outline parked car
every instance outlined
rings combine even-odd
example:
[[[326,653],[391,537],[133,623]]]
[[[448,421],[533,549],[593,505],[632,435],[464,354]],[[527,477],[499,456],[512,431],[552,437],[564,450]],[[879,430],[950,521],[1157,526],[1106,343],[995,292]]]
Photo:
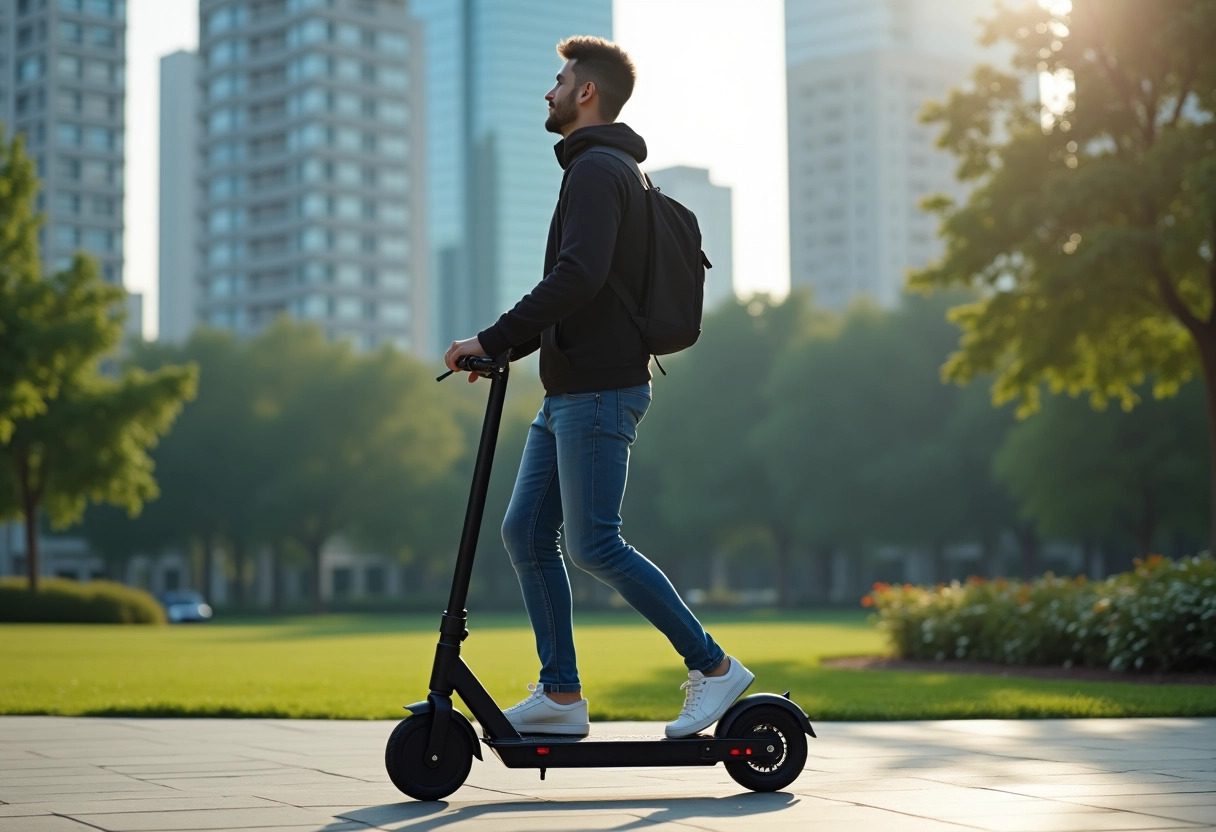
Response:
[[[205,622],[212,618],[213,612],[211,608],[200,593],[193,591],[175,591],[163,593],[158,599],[165,609],[169,623],[182,623]]]

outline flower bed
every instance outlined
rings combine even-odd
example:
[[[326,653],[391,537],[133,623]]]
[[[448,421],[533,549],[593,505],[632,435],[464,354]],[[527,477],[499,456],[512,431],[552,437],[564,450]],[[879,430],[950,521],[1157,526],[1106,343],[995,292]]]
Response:
[[[1017,664],[1107,667],[1113,670],[1152,672],[1211,672],[1216,670],[1216,563],[1209,554],[1175,561],[1155,555],[1136,563],[1135,569],[1098,582],[1048,575],[1030,582],[974,578],[932,588],[877,583],[861,603],[876,610],[880,628],[886,633],[897,657],[908,659],[963,660]]]

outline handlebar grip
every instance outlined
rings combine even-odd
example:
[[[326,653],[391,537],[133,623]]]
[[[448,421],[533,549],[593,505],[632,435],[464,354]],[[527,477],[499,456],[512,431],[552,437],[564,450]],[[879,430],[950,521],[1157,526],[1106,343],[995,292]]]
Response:
[[[457,359],[457,367],[464,371],[475,373],[484,377],[490,377],[498,366],[496,359],[486,356],[465,355]],[[452,375],[453,371],[449,370],[435,378],[440,382]]]
[[[495,359],[485,356],[464,355],[460,357],[456,362],[458,367],[463,370],[471,372],[483,373],[487,373],[493,370],[496,365]]]

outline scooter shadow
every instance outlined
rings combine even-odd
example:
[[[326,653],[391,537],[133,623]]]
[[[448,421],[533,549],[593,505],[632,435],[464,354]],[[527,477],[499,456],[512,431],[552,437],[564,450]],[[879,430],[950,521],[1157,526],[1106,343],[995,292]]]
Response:
[[[587,811],[620,814],[621,824],[614,826],[595,826],[613,832],[650,828],[657,824],[685,822],[708,818],[747,818],[788,808],[799,802],[798,795],[778,792],[764,793],[744,792],[720,798],[696,797],[662,798],[615,798],[600,800],[518,800],[455,805],[445,802],[407,802],[377,806],[345,812],[336,818],[332,828],[341,828],[344,822],[353,821],[396,832],[429,832],[480,820],[484,823],[493,815],[505,821],[504,826],[517,827],[510,820],[512,816],[532,818],[528,826],[554,832],[587,830],[586,822],[562,824],[574,812]],[[326,826],[317,831],[324,832],[332,827]]]

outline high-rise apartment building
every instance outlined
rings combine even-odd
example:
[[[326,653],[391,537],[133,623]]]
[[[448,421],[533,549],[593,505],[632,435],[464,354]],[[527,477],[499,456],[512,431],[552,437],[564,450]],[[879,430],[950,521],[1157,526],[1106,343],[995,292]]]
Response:
[[[179,51],[160,59],[159,163],[158,336],[162,341],[181,342],[188,338],[197,323],[198,207],[198,58],[196,53]]]
[[[434,348],[445,348],[450,341],[477,333],[542,279],[545,242],[562,174],[551,147],[561,137],[544,132],[547,115],[545,96],[563,62],[554,50],[558,42],[572,35],[612,36],[612,0],[411,0],[411,12],[422,21],[426,31],[428,162],[430,197],[430,260],[435,309]]]
[[[42,184],[37,203],[46,218],[39,236],[44,268],[49,272],[67,268],[78,249],[94,255],[106,280],[121,286],[123,267],[124,128],[126,8],[124,0],[3,0],[0,4],[0,118],[10,139],[13,133],[23,134],[27,153],[34,159]]]
[[[331,338],[348,338],[363,350],[386,344],[417,351],[426,349],[429,312],[427,294],[422,41],[417,23],[408,15],[405,0],[199,0],[198,129],[196,320],[249,335],[282,314],[320,324]]]
[[[707,271],[703,306],[708,310],[734,297],[733,277],[732,204],[732,192],[730,188],[711,183],[708,169],[685,166],[676,166],[648,172],[651,182],[664,193],[686,206],[696,215],[702,235],[702,248],[713,267]]]
[[[954,177],[956,161],[934,145],[940,127],[919,123],[919,115],[928,100],[944,100],[950,88],[962,85],[971,69],[987,57],[976,42],[980,30],[975,20],[992,6],[983,0],[785,0],[788,120],[791,287],[810,286],[818,303],[839,308],[863,293],[888,306],[898,303],[908,270],[928,264],[942,250],[937,234],[937,218],[918,207],[922,198],[939,192],[963,199],[966,192]]]

